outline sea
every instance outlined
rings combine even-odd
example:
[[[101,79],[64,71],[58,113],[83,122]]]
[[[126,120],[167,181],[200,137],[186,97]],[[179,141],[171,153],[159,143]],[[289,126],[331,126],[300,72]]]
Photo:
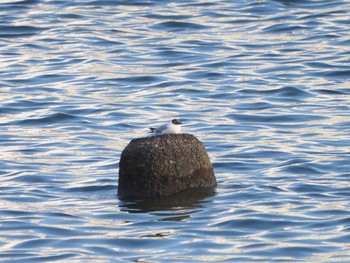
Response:
[[[0,262],[7,262],[322,262],[350,262],[350,1],[346,0],[109,0],[0,0]],[[171,197],[148,200],[122,200],[117,195],[120,154],[132,139],[149,135],[149,128],[168,122],[174,118],[183,122],[183,132],[192,134],[204,143],[214,169],[218,184],[215,189],[189,191]]]

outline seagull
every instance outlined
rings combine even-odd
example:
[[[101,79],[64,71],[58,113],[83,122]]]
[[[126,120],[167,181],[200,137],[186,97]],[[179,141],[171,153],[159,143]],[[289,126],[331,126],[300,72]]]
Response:
[[[151,132],[151,133],[155,133],[157,135],[170,134],[174,134],[181,133],[181,126],[179,125],[183,124],[179,121],[180,120],[174,119],[169,123],[164,124],[157,128],[150,128]]]

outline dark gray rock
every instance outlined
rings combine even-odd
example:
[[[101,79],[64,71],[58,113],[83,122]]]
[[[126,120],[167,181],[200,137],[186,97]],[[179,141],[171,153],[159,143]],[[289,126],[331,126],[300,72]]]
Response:
[[[191,134],[168,134],[165,135],[135,139],[130,142],[122,152],[119,167],[119,172],[118,193],[121,198],[133,198],[139,199],[169,196],[178,193],[187,189],[198,188],[204,188],[216,186],[217,182],[207,153],[203,144]]]

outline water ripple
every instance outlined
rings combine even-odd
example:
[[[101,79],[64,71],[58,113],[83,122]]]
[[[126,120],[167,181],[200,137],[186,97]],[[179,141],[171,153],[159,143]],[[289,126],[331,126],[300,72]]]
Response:
[[[30,26],[17,26],[11,25],[13,26],[8,26],[0,25],[0,38],[8,38],[21,37],[32,36],[37,34],[44,30],[46,29],[38,27]]]
[[[210,27],[199,24],[186,22],[172,21],[169,21],[165,22],[159,23],[153,26],[153,28],[158,30],[175,31],[175,32],[178,31],[197,30],[202,30],[210,28]]]
[[[2,2],[0,12],[0,135],[0,206],[0,238],[1,260],[27,262],[67,261],[120,262],[182,262],[186,261],[241,262],[298,261],[317,262],[349,261],[349,153],[349,97],[349,3],[340,0],[290,1],[156,1],[150,0],[124,1],[54,1],[17,0]],[[165,199],[128,201],[117,199],[118,160],[122,151],[131,139],[147,135],[149,126],[157,125],[176,117],[184,122],[184,131],[196,135],[206,146],[219,183],[216,189],[186,192]]]

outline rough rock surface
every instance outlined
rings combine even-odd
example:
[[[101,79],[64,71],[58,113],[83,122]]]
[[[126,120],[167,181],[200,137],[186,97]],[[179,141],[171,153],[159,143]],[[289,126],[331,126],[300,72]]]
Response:
[[[139,199],[169,196],[178,193],[187,189],[212,187],[217,184],[213,169],[204,146],[199,140],[192,135],[188,134],[169,134],[159,136],[140,138],[132,140],[122,152],[119,167],[119,172],[118,193],[121,198],[141,198]]]

